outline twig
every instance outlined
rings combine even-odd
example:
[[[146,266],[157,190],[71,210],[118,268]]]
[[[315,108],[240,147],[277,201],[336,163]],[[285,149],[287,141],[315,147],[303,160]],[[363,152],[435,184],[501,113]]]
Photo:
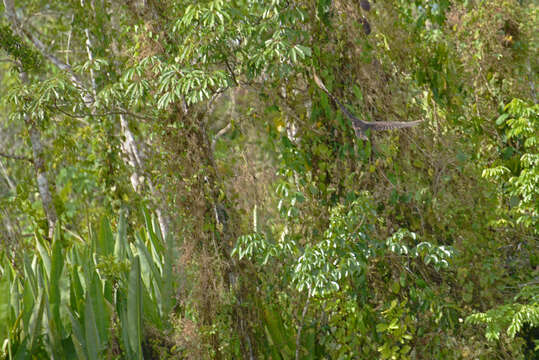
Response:
[[[71,234],[72,236],[84,244],[85,240],[77,234],[68,228],[62,225],[62,229],[67,232]]]
[[[228,59],[225,59],[225,64],[227,68],[227,69],[231,76],[236,86],[240,85],[236,78],[235,74],[228,61]]]
[[[151,119],[156,119],[154,118],[133,113],[121,108],[119,109],[122,111],[112,111],[104,113],[85,113],[81,115],[70,113],[62,109],[55,103],[52,107],[55,110],[57,110],[67,116],[74,118],[97,117],[104,117],[112,115],[124,115],[133,116],[133,117],[146,120]]]
[[[23,160],[28,161],[31,163],[35,162],[31,158],[23,156],[13,155],[0,152],[0,156],[11,159],[18,160]]]
[[[18,66],[18,63],[15,61],[14,60],[5,58],[6,59],[0,59],[0,62],[5,62],[12,63]]]

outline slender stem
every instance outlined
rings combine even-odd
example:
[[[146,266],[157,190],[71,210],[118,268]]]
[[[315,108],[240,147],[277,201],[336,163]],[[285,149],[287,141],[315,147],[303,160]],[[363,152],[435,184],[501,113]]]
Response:
[[[69,60],[70,46],[72,35],[73,30],[74,14],[73,14],[71,18],[71,25],[70,30],[68,34],[67,45],[67,47],[65,51],[66,59],[66,64],[69,64]]]

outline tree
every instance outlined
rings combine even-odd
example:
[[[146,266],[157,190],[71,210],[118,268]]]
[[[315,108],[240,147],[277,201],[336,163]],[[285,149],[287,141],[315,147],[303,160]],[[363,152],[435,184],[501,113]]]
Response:
[[[535,309],[537,194],[535,62],[537,5],[529,1],[494,2],[397,0],[387,2],[210,0],[198,1],[3,1],[5,16],[0,19],[0,215],[0,225],[0,305],[12,310],[0,316],[13,330],[2,355],[13,356],[15,346],[35,357],[78,357],[235,358],[520,358],[534,353],[529,341],[536,330]],[[376,132],[376,127],[407,127],[422,124],[404,131]],[[492,325],[484,334],[473,327],[483,321]],[[111,323],[97,318],[110,313]],[[87,268],[83,278],[74,275]]]

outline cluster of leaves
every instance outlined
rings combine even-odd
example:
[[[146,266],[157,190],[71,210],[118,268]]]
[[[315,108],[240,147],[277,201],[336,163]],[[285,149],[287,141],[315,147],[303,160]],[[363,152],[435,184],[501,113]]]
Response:
[[[504,112],[496,121],[497,125],[505,127],[505,139],[506,146],[502,152],[501,165],[487,168],[483,170],[483,177],[499,184],[501,197],[500,211],[505,217],[497,221],[497,225],[508,223],[512,226],[520,226],[531,229],[537,235],[539,230],[539,164],[539,108],[537,104],[531,105],[519,99],[514,99],[504,107]],[[473,314],[466,319],[467,323],[486,325],[486,338],[491,341],[500,339],[500,335],[505,333],[508,338],[512,340],[526,326],[530,329],[537,328],[539,324],[539,286],[530,284],[524,286],[511,302],[494,308],[487,311]],[[539,258],[535,252],[536,246],[532,244],[532,252],[529,258],[529,266],[534,269],[539,263]],[[538,351],[539,343],[535,338],[532,351]],[[526,303],[522,304],[523,299]]]
[[[1,318],[0,336],[2,356],[8,359],[54,358],[101,359],[105,357],[116,357],[122,354],[129,359],[143,359],[143,349],[144,327],[151,326],[162,329],[167,326],[169,312],[173,305],[171,295],[172,288],[170,248],[165,250],[157,223],[146,214],[146,228],[135,236],[134,242],[128,243],[125,217],[121,216],[118,223],[118,232],[114,235],[107,220],[103,219],[98,233],[86,242],[74,241],[68,244],[67,235],[57,230],[54,242],[50,244],[37,236],[34,256],[23,255],[23,264],[16,267],[10,264],[4,255],[0,267],[0,300]]]
[[[483,177],[487,178],[500,184],[503,196],[510,199],[509,214],[514,216],[516,224],[539,231],[539,189],[537,185],[539,181],[539,121],[539,104],[530,105],[519,99],[514,99],[504,107],[505,112],[496,120],[497,125],[506,127],[505,132],[505,140],[506,146],[502,151],[502,164],[483,170]]]
[[[377,291],[370,288],[369,282],[379,270],[372,267],[396,254],[399,260],[391,266],[398,264],[405,267],[426,266],[441,271],[449,266],[449,261],[453,255],[451,250],[444,246],[436,246],[426,242],[417,243],[417,235],[401,228],[385,241],[378,241],[373,235],[376,230],[376,213],[372,205],[372,200],[366,192],[347,205],[338,205],[331,210],[328,227],[320,240],[308,239],[293,239],[286,226],[281,234],[263,234],[258,232],[240,237],[232,253],[240,259],[249,258],[260,268],[259,273],[268,274],[268,268],[280,269],[277,274],[262,276],[267,281],[279,281],[282,288],[277,303],[291,301],[288,289],[294,289],[297,293],[306,295],[311,307],[318,308],[327,314],[328,319],[318,318],[314,312],[305,322],[310,325],[299,342],[306,347],[301,349],[311,356],[325,356],[332,358],[346,356],[356,356],[358,352],[366,356],[377,354],[383,359],[406,358],[412,347],[408,344],[414,337],[418,327],[418,318],[412,314],[419,301],[426,301],[421,295],[417,298],[413,295],[414,287],[408,290],[400,289],[408,281],[405,275],[394,283],[391,294],[401,294],[402,298],[393,298],[390,306],[383,310],[374,310],[377,300]],[[278,345],[270,347],[273,354],[276,350],[285,359],[288,351],[295,351],[296,347],[288,320],[274,311],[274,305],[265,305],[263,316],[270,343]],[[363,319],[358,331],[363,334],[378,333],[382,335],[379,341],[360,350],[338,331],[325,328],[342,316],[342,311],[351,315],[357,311],[359,307],[364,307],[363,313],[352,316],[368,316],[372,320]],[[296,206],[296,199],[303,199],[296,193],[290,194],[281,187],[279,191],[285,195],[292,195],[292,199],[285,207],[283,219],[292,220],[300,215],[298,211],[289,211]],[[340,299],[348,308],[339,309],[339,305],[326,303],[328,299]],[[425,287],[428,280],[419,278],[417,283]],[[411,238],[413,246],[407,243],[406,238]]]
[[[504,331],[509,338],[513,339],[526,325],[532,328],[539,326],[539,286],[535,285],[525,285],[516,297],[513,299],[515,302],[501,306],[495,308],[483,313],[477,313],[469,316],[466,320],[469,323],[486,325],[486,336],[488,340],[499,340],[501,335]],[[539,346],[539,341],[534,339],[535,351]],[[527,300],[528,304],[520,304],[515,301]]]
[[[15,59],[20,62],[23,71],[37,71],[42,63],[42,57],[36,50],[23,41],[19,36],[15,35],[10,26],[4,25],[0,27],[0,48]]]
[[[249,81],[264,73],[274,76],[284,77],[292,73],[295,64],[309,56],[311,49],[301,44],[305,42],[306,34],[298,29],[300,23],[306,22],[306,13],[302,7],[289,7],[285,1],[260,2],[256,1],[243,1],[238,4],[220,0],[196,3],[196,5],[179,3],[171,7],[170,11],[178,15],[169,26],[167,35],[158,31],[150,32],[146,27],[135,26],[134,30],[139,40],[133,46],[131,50],[138,61],[127,68],[122,77],[121,87],[126,100],[131,106],[138,106],[156,100],[157,109],[168,109],[170,105],[183,100],[189,105],[205,101],[229,87],[239,85],[239,80],[245,75]],[[156,48],[143,50],[149,38]],[[150,73],[149,77],[143,76]]]

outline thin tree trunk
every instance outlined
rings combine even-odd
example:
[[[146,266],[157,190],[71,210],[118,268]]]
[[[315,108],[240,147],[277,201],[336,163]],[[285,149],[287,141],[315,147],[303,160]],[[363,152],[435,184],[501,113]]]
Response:
[[[51,192],[51,188],[48,180],[43,152],[43,146],[41,138],[41,133],[34,119],[28,113],[24,113],[24,119],[29,135],[32,147],[33,158],[33,162],[38,188],[48,225],[48,239],[52,240],[56,224],[58,219],[56,210]],[[20,34],[23,32],[19,26],[15,10],[13,0],[3,0],[4,5],[7,16],[15,33]],[[21,66],[20,79],[23,84],[29,84],[28,74],[23,71]]]
[[[170,220],[167,213],[164,212],[165,206],[162,195],[155,186],[145,170],[144,157],[140,148],[136,143],[134,136],[129,127],[128,121],[122,113],[120,116],[120,122],[123,135],[121,148],[127,157],[127,162],[133,169],[133,173],[130,178],[132,186],[136,192],[141,191],[141,181],[146,180],[151,196],[160,204],[155,209],[163,238],[164,240],[169,233]]]
[[[48,237],[52,242],[54,230],[57,222],[57,214],[53,199],[51,192],[51,187],[48,180],[43,152],[43,146],[41,138],[41,133],[34,119],[32,119],[28,113],[24,113],[24,120],[28,130],[32,147],[33,161],[39,193],[41,198],[44,211],[47,219],[48,227]],[[23,84],[27,84],[29,80],[27,74],[21,70],[20,77]]]

